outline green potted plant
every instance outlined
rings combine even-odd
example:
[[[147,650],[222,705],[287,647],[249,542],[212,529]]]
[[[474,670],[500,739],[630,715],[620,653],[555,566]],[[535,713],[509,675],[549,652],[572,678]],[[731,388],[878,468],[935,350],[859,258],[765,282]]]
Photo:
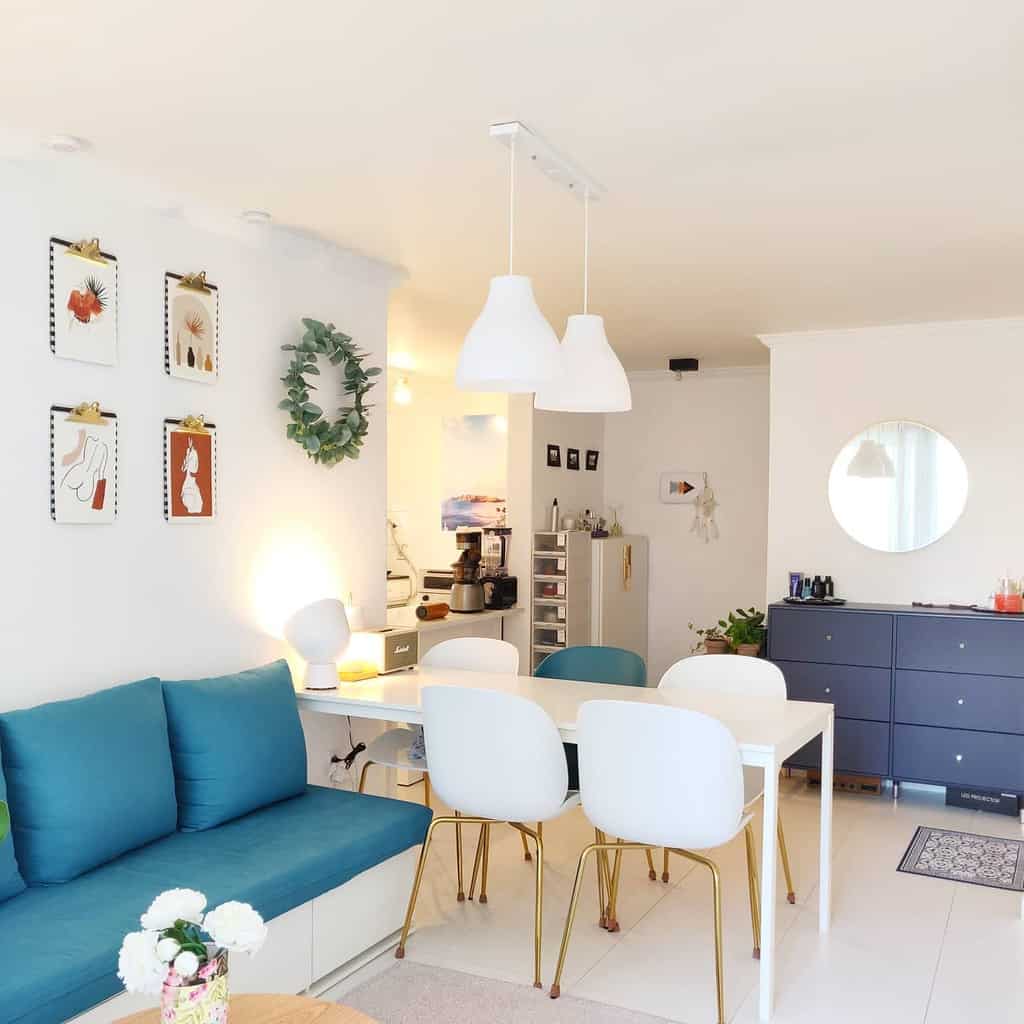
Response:
[[[729,653],[729,642],[723,632],[728,624],[723,620],[719,620],[718,624],[703,628],[695,629],[693,621],[689,623],[689,630],[695,634],[698,639],[691,649],[691,654],[696,654],[702,650],[707,654],[724,654]]]
[[[724,634],[732,648],[737,654],[756,657],[760,652],[765,636],[764,613],[753,607],[746,609],[739,608],[728,614],[728,623],[723,622]]]

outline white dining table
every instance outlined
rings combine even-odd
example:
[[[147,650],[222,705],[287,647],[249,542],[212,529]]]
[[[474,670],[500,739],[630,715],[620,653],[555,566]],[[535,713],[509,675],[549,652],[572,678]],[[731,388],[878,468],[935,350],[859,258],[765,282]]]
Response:
[[[426,686],[453,686],[493,690],[523,696],[544,708],[555,722],[564,741],[575,742],[577,717],[582,704],[592,700],[619,700],[668,705],[702,712],[721,721],[734,734],[744,764],[764,768],[759,1015],[761,1021],[771,1021],[774,1007],[776,948],[778,778],[781,764],[805,743],[821,736],[820,841],[818,909],[819,932],[825,933],[830,928],[833,746],[833,704],[687,692],[685,688],[668,690],[481,672],[419,669],[343,684],[332,690],[298,690],[297,697],[300,707],[308,711],[409,724],[422,724],[420,692]]]

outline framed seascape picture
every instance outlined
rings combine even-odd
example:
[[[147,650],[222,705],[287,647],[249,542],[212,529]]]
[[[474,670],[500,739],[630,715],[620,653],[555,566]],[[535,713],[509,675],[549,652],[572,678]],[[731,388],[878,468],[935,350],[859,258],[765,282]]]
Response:
[[[164,514],[169,523],[209,521],[215,517],[217,509],[217,459],[216,424],[203,422],[202,417],[188,417],[182,419],[164,419]]]
[[[50,317],[50,348],[57,357],[110,365],[117,365],[117,260],[112,254],[101,250],[98,239],[73,243],[54,237],[49,240]]]
[[[215,383],[219,373],[219,292],[217,286],[205,280],[205,272],[183,275],[167,272],[165,276],[165,372],[173,377],[206,383]]]
[[[507,448],[507,419],[498,415],[469,415],[444,419],[442,425],[441,484],[441,531],[452,531],[468,528],[502,527],[506,526],[507,502],[506,452]]]
[[[56,523],[105,524],[115,521],[117,510],[118,423],[114,413],[100,409],[98,402],[75,406],[51,406],[50,413],[50,516]]]

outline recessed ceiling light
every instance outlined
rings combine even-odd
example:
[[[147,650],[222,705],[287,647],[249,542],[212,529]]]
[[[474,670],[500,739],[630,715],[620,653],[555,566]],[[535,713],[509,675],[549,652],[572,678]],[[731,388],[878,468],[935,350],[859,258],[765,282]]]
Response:
[[[271,222],[272,218],[270,213],[266,211],[254,209],[242,211],[241,218],[246,222],[252,224],[266,224]]]
[[[45,146],[52,151],[60,153],[76,153],[86,151],[91,148],[91,144],[86,139],[66,134],[56,134],[49,137],[45,142]]]

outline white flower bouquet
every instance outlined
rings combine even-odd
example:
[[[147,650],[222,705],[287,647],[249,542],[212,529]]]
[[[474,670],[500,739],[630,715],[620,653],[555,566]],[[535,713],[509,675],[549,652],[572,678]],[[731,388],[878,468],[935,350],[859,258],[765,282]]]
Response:
[[[162,1024],[223,1024],[227,1019],[227,953],[232,952],[256,953],[265,941],[267,929],[262,917],[248,904],[231,900],[206,913],[206,895],[192,889],[172,889],[159,894],[139,920],[143,930],[126,934],[119,955],[118,976],[129,992],[160,994],[162,998]]]

